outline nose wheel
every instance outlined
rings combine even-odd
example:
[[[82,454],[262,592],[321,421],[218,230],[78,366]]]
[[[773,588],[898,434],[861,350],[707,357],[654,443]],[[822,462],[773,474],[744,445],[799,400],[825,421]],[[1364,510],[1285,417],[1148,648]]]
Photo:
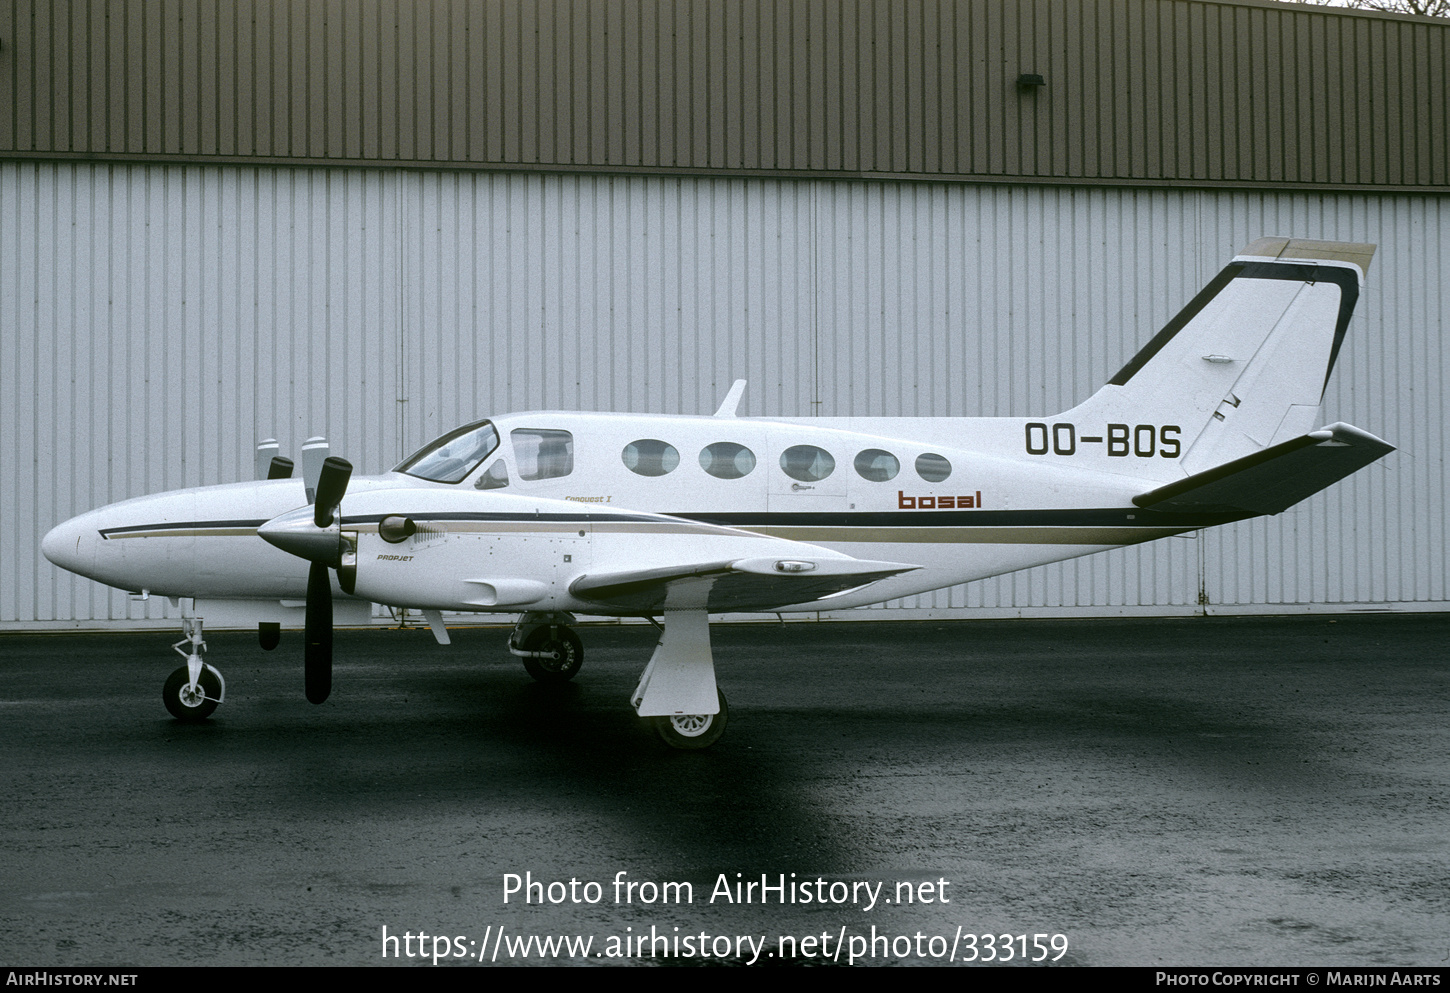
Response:
[[[206,665],[199,674],[196,683],[192,684],[187,666],[183,666],[176,669],[165,682],[162,693],[164,703],[169,713],[180,722],[195,723],[205,720],[215,711],[222,698],[222,684],[220,675],[211,665]]]

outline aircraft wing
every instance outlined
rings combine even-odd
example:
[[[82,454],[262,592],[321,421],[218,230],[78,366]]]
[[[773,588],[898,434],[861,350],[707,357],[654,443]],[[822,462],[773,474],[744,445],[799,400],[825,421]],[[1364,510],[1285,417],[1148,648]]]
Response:
[[[1149,491],[1132,499],[1137,506],[1154,511],[1277,514],[1396,449],[1381,439],[1348,424],[1338,423]]]
[[[619,609],[635,610],[642,614],[656,614],[668,609],[703,609],[714,612],[737,611],[765,611],[784,606],[821,600],[920,567],[915,565],[854,559],[803,556],[789,559],[774,557],[709,562],[580,576],[569,586],[575,597]]]

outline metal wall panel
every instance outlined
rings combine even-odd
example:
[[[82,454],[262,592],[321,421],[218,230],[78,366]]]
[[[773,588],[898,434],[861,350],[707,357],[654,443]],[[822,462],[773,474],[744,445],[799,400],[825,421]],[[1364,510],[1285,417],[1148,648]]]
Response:
[[[581,0],[302,0],[0,0],[0,156],[134,156],[151,160],[264,159],[310,163],[779,174],[1171,184],[1337,186],[1440,190],[1450,186],[1450,21],[1240,0],[625,0],[605,4]],[[1020,73],[1040,73],[1045,87],[1017,87]]]
[[[249,478],[255,440],[274,435],[290,453],[319,431],[364,471],[380,471],[437,433],[487,413],[544,408],[710,413],[735,377],[751,380],[742,412],[758,415],[1032,415],[1067,409],[1101,385],[1241,247],[1264,233],[1372,242],[1381,246],[1326,399],[1326,413],[1385,436],[1402,450],[1283,515],[1020,573],[876,609],[949,613],[1250,610],[1276,605],[1442,605],[1446,598],[1445,280],[1450,257],[1450,197],[1125,190],[979,185],[0,162],[0,626],[161,617],[163,605],[142,605],[52,568],[38,553],[39,538],[57,521],[98,505],[158,490]]]

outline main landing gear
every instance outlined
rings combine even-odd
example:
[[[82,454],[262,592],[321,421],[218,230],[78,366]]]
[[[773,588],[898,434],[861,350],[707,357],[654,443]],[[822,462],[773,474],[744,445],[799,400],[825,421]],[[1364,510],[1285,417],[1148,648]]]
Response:
[[[716,684],[707,615],[704,609],[666,610],[660,639],[631,700],[638,716],[649,719],[658,734],[671,747],[684,750],[696,750],[709,747],[724,734],[728,720],[728,705]]]
[[[683,750],[697,750],[709,747],[723,735],[728,721],[728,704],[716,685],[706,612],[702,609],[665,611],[661,637],[630,701],[638,716],[646,719],[668,746]],[[583,662],[583,646],[569,625],[575,622],[574,616],[565,612],[531,612],[523,614],[509,637],[509,652],[521,658],[528,673],[540,683],[559,685],[573,678]]]
[[[713,714],[656,716],[649,719],[660,737],[671,747],[683,750],[695,750],[707,748],[723,735],[728,721],[728,707],[724,694],[717,689],[719,713]]]
[[[225,698],[225,682],[220,672],[212,666],[203,662],[200,655],[206,648],[201,617],[183,618],[183,638],[172,646],[186,660],[186,664],[172,672],[164,684],[162,693],[165,706],[175,719],[188,723],[201,722],[210,716]]]
[[[583,659],[582,642],[568,625],[575,622],[574,615],[564,612],[527,612],[521,616],[510,636],[508,644],[509,651],[522,659],[525,669],[536,681],[546,684],[561,684],[570,680],[580,669]]]

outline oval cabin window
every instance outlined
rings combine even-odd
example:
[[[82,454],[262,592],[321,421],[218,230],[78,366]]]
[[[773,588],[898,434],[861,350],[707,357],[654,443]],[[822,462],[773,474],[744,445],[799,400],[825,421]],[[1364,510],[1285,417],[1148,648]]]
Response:
[[[889,452],[877,449],[867,449],[859,453],[854,460],[854,466],[860,477],[873,482],[883,482],[891,480],[898,474],[900,467],[899,460]]]
[[[918,475],[924,480],[931,482],[940,482],[946,480],[952,473],[951,463],[944,457],[938,454],[928,453],[918,457],[915,464]]]
[[[658,439],[641,439],[626,445],[621,454],[624,465],[633,472],[643,476],[656,477],[665,475],[677,468],[679,461],[679,452],[671,445]]]
[[[822,480],[830,476],[835,468],[834,458],[823,449],[809,445],[799,445],[786,449],[782,454],[780,461],[782,470],[791,478],[805,482],[814,482]]]
[[[699,459],[702,469],[711,476],[722,479],[738,479],[747,475],[756,467],[756,459],[752,451],[743,445],[727,442],[718,442],[705,447],[700,453]]]

